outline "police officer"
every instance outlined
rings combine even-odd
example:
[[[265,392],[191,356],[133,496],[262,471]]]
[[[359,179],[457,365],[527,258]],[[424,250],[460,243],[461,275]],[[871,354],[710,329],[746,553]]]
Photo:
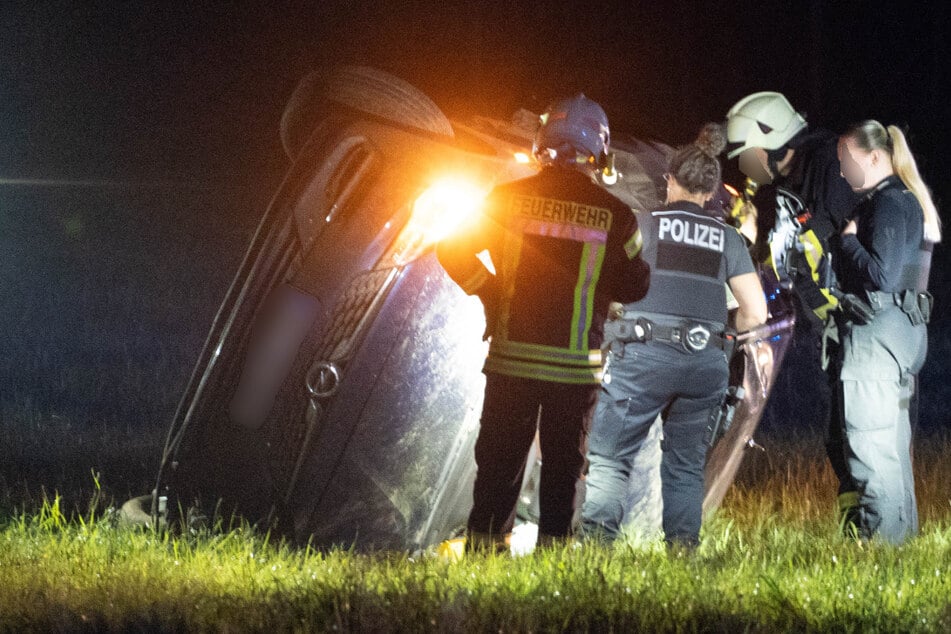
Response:
[[[865,539],[877,534],[888,542],[900,543],[917,532],[918,524],[911,458],[911,428],[908,406],[914,399],[916,376],[924,361],[927,348],[926,324],[931,309],[927,286],[932,245],[941,239],[938,215],[901,130],[872,120],[851,127],[837,142],[842,175],[852,189],[864,195],[854,217],[842,231],[838,269],[842,290],[867,301],[872,316],[839,312],[840,369],[837,397],[845,436],[844,457],[856,491],[858,512],[853,516],[858,536]]]
[[[596,178],[609,146],[608,119],[600,106],[581,94],[552,104],[542,116],[533,150],[543,169],[537,175],[494,188],[476,225],[439,244],[436,252],[446,271],[467,293],[479,295],[485,308],[490,347],[484,369],[486,384],[481,426],[474,450],[477,467],[473,506],[468,521],[467,548],[498,547],[513,526],[516,504],[528,452],[538,430],[543,461],[539,490],[540,505],[539,544],[549,544],[569,534],[574,513],[575,488],[582,472],[588,420],[602,374],[600,347],[603,323],[611,300],[633,301],[645,295],[649,272],[640,255],[641,240],[633,210],[597,184]],[[487,249],[495,272],[490,272],[476,255]]]
[[[771,258],[779,264],[777,272],[784,282],[792,283],[798,302],[797,336],[813,345],[807,346],[802,364],[812,366],[816,374],[826,376],[816,387],[828,388],[831,402],[838,380],[836,331],[832,315],[839,303],[829,262],[831,242],[844,228],[860,197],[841,177],[837,152],[838,136],[827,130],[811,127],[782,94],[775,92],[757,92],[738,101],[727,113],[727,157],[738,158],[740,170],[760,186],[754,199],[757,210],[754,257],[761,261]],[[856,489],[844,459],[844,438],[837,410],[833,406],[828,415],[826,445],[827,455],[838,480],[840,520],[850,521],[856,510]],[[782,220],[790,233],[784,236],[779,226]]]
[[[643,299],[625,304],[622,318],[606,325],[606,340],[611,339],[608,364],[589,440],[585,501],[582,510],[583,537],[614,540],[619,534],[631,465],[658,414],[664,417],[660,482],[663,502],[663,530],[667,541],[692,547],[699,543],[706,454],[705,437],[711,410],[721,402],[728,384],[727,356],[724,351],[728,316],[725,283],[729,285],[739,305],[735,327],[745,331],[767,320],[767,308],[763,290],[742,236],[732,227],[702,210],[720,184],[721,168],[717,156],[726,144],[721,126],[709,123],[695,143],[680,149],[671,158],[667,180],[667,205],[640,218],[645,258],[651,268],[650,289]]]

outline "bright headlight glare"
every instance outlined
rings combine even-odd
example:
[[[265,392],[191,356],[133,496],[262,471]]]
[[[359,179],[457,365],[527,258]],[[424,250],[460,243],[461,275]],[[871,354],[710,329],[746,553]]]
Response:
[[[413,204],[411,217],[401,235],[400,242],[394,256],[398,263],[405,264],[419,256],[427,248],[443,239],[458,229],[467,219],[478,212],[487,192],[470,181],[458,178],[445,178],[434,183],[419,195]]]
[[[422,193],[415,201],[409,228],[427,243],[435,243],[449,235],[468,218],[478,211],[485,196],[486,192],[472,183],[457,179],[447,179],[436,182]]]

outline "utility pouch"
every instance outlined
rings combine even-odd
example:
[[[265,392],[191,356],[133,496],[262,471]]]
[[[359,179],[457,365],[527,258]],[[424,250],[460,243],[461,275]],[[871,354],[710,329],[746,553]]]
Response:
[[[916,294],[917,305],[925,324],[929,324],[933,308],[934,298],[928,291],[921,291]]]
[[[899,301],[896,301],[902,311],[906,314],[913,325],[916,326],[923,324],[927,324],[930,319],[933,298],[927,291],[921,292],[911,289],[906,289],[901,291]]]
[[[905,289],[900,296],[900,309],[907,315],[913,326],[916,326],[925,323],[924,317],[919,309],[917,291],[910,289]]]
[[[604,325],[604,336],[601,350],[610,350],[613,355],[618,358],[623,358],[625,343],[634,342],[643,342],[649,340],[652,335],[652,322],[640,317],[636,319],[617,319],[606,321]]]

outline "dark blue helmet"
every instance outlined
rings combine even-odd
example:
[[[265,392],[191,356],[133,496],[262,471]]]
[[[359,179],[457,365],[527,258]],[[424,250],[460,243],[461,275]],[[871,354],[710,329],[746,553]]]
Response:
[[[540,125],[536,133],[533,146],[533,154],[542,163],[555,162],[571,164],[588,164],[595,166],[599,165],[608,152],[610,136],[607,116],[599,104],[580,94],[551,104],[541,116]]]

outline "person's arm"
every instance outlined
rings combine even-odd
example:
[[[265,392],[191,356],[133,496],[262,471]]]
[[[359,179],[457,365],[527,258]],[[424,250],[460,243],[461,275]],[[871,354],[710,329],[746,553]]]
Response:
[[[881,195],[881,200],[877,200],[871,212],[859,219],[866,244],[859,240],[856,220],[851,221],[844,230],[841,239],[841,249],[861,278],[864,288],[892,290],[898,285],[902,271],[903,255],[902,250],[905,246],[905,210],[891,204]]]
[[[451,279],[470,295],[482,295],[487,287],[494,284],[495,277],[479,258],[478,254],[492,246],[495,221],[483,210],[480,214],[471,218],[451,235],[445,238],[436,245],[436,253],[438,260]]]
[[[753,328],[765,322],[768,317],[767,305],[764,293],[757,273],[752,272],[731,277],[728,281],[731,290],[739,306],[735,318],[737,330],[742,332]]]
[[[451,279],[467,294],[478,296],[483,305],[486,323],[483,339],[487,339],[494,333],[499,316],[501,290],[498,276],[487,268],[485,263],[479,257],[480,252],[488,250],[491,259],[491,246],[499,241],[496,235],[499,230],[495,220],[481,213],[480,216],[468,223],[455,234],[444,239],[436,245],[436,253],[438,260]]]
[[[649,289],[650,279],[650,268],[641,256],[642,244],[642,235],[635,221],[633,231],[624,246],[625,259],[620,278],[620,284],[617,291],[614,295],[613,299],[622,303],[628,303],[637,301],[643,298]]]
[[[639,226],[636,212],[629,210],[616,219],[616,225],[621,228],[610,239],[605,265],[609,273],[608,291],[612,301],[623,304],[638,301],[646,295],[650,281],[650,268],[641,255],[644,237]]]

